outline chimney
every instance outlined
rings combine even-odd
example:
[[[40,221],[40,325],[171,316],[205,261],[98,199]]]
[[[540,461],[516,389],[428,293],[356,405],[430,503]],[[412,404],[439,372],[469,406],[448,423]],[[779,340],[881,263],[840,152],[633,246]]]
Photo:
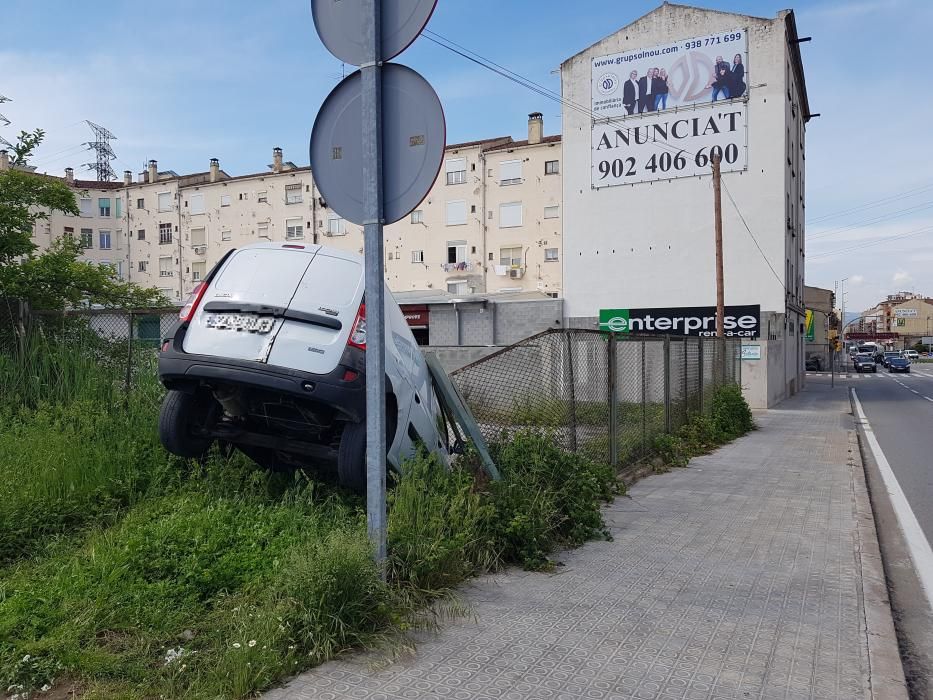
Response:
[[[219,159],[215,158],[211,158],[210,163],[210,174],[209,181],[213,183],[219,179],[219,172],[220,170]]]
[[[282,172],[283,166],[283,150],[279,147],[275,147],[273,150],[273,172],[278,173]]]
[[[534,112],[529,114],[528,119],[528,143],[531,145],[541,143],[543,136],[543,115],[539,112]]]
[[[158,178],[157,160],[149,160],[148,165],[148,182],[153,183],[157,182]]]
[[[65,169],[65,176],[66,182],[70,185],[74,185],[74,172],[73,168],[69,167]]]
[[[132,183],[132,171],[128,170],[124,170],[124,185],[129,187]]]
[[[0,171],[8,170],[10,167],[10,161],[8,151],[4,150],[0,150]]]

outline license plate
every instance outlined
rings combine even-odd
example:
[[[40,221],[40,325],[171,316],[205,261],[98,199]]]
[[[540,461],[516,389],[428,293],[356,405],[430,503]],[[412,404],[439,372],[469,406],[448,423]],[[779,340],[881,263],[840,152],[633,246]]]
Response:
[[[252,333],[263,334],[271,332],[274,326],[274,319],[270,317],[263,317],[245,314],[219,313],[207,315],[205,319],[205,327],[221,330],[231,330]]]

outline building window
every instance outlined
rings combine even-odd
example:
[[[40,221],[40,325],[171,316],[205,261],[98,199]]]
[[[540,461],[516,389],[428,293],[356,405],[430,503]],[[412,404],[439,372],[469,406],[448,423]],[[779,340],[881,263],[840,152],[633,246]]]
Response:
[[[447,241],[447,264],[454,264],[466,262],[466,241]]]
[[[545,248],[545,261],[558,261],[558,248]]]
[[[523,208],[521,202],[500,203],[499,222],[499,228],[520,227],[523,223]]]
[[[461,295],[469,292],[466,281],[447,281],[447,290],[449,293]]]
[[[189,196],[189,208],[190,214],[194,215],[205,214],[205,200],[204,193],[195,193]]]
[[[289,240],[299,239],[303,238],[303,234],[304,226],[302,218],[294,218],[292,219],[286,219],[286,239]]]
[[[122,217],[122,198],[118,196],[115,200],[115,217],[119,219]]]
[[[121,228],[116,231],[115,237],[116,249],[120,251],[123,247],[122,243],[124,238],[123,233]]]
[[[81,247],[85,249],[93,249],[93,230],[88,228],[81,228]]]
[[[261,191],[257,193],[257,202],[260,203],[267,203],[268,199],[266,191]]]
[[[269,224],[265,222],[263,223],[257,223],[257,236],[260,238],[264,238],[269,239]]]
[[[411,217],[410,222],[413,224],[418,224],[423,223],[423,210],[415,210],[411,212]]]
[[[173,273],[172,256],[159,257],[159,277],[172,277]]]
[[[99,217],[110,217],[111,213],[111,207],[110,198],[99,198],[98,203]]]
[[[147,261],[138,261],[138,272],[142,273],[146,273],[147,271]]]
[[[158,212],[166,212],[172,210],[172,192],[164,192],[158,194]]]
[[[522,180],[522,160],[510,160],[508,161],[503,161],[499,163],[499,186],[514,185],[520,184]]]
[[[191,246],[202,246],[206,245],[206,229],[202,227],[191,229]]]
[[[118,279],[123,280],[124,278],[124,274],[123,261],[118,261],[116,264],[116,272]]]
[[[89,217],[93,216],[93,204],[92,199],[88,198],[81,198],[79,201],[80,212],[80,216],[85,217]]]
[[[465,225],[467,222],[467,209],[465,200],[456,200],[446,202],[446,225],[450,226],[457,225]]]
[[[222,230],[221,235],[221,240],[224,241],[230,241],[232,238],[232,232],[229,230]]]
[[[412,250],[411,253],[411,263],[424,263],[424,257],[423,250]]]
[[[159,223],[159,244],[171,244],[173,239],[172,232],[172,225],[169,223]]]
[[[203,279],[205,275],[206,271],[206,262],[202,261],[192,263],[191,269],[192,273],[192,280],[197,282]]]
[[[446,185],[464,184],[466,181],[466,162],[465,158],[456,158],[454,159],[448,159],[445,164],[446,180]]]
[[[520,267],[522,260],[522,250],[521,246],[514,246],[512,247],[504,247],[500,249],[500,265],[512,267]]]
[[[331,236],[336,236],[345,235],[346,232],[345,219],[335,216],[330,216],[327,221],[327,234]]]
[[[302,202],[302,187],[300,183],[285,185],[286,204],[294,204]]]
[[[545,175],[550,175],[559,174],[559,160],[549,160],[545,162]]]
[[[231,197],[228,193],[227,195],[221,195],[221,202],[220,206],[223,207],[229,207],[231,204]]]
[[[64,234],[63,234],[66,238],[73,239],[74,235],[74,228],[72,227],[64,227]]]
[[[136,201],[136,208],[139,209],[144,209],[145,207],[145,202],[144,198],[138,198]]]
[[[544,218],[546,219],[559,218],[559,207],[560,206],[556,205],[544,207]]]
[[[111,231],[107,230],[99,230],[99,250],[111,250]]]
[[[145,239],[145,229],[141,229],[137,231],[137,240],[142,241],[146,240]]]

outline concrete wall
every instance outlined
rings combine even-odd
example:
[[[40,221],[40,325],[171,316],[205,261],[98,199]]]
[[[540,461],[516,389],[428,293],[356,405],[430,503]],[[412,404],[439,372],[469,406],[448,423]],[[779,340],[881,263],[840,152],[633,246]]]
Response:
[[[502,349],[497,346],[476,347],[464,346],[445,347],[441,346],[422,347],[424,354],[433,354],[438,358],[445,370],[449,373],[466,365],[488,356]]]
[[[562,300],[543,298],[539,300],[517,301],[497,301],[430,305],[429,346],[467,346],[488,345],[507,346],[549,329],[562,327]]]

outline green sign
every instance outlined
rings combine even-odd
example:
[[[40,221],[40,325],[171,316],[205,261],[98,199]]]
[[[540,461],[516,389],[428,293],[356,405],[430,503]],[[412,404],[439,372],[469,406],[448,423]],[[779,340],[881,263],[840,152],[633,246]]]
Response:
[[[629,333],[629,309],[600,309],[599,326],[600,330],[622,333]]]
[[[811,342],[815,340],[814,323],[814,315],[812,310],[806,309],[805,324],[806,332],[805,339]]]

